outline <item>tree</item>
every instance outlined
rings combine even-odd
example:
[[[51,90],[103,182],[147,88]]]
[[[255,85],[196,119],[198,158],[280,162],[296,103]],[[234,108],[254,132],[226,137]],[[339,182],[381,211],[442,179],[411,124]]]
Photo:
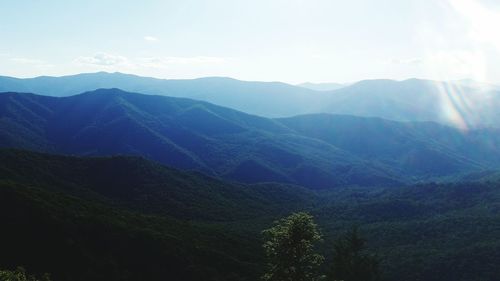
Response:
[[[376,281],[380,280],[379,259],[376,255],[366,253],[365,248],[365,241],[359,234],[358,228],[354,227],[334,243],[334,247],[333,262],[330,274],[328,279],[331,281],[336,281],[340,280],[345,281]]]
[[[50,278],[48,274],[44,274],[41,279],[37,279],[35,276],[27,274],[25,269],[22,267],[17,267],[16,270],[12,271],[6,270],[0,270],[0,281],[50,281]]]
[[[262,278],[266,281],[315,281],[321,279],[318,269],[324,259],[320,254],[316,253],[314,248],[315,244],[321,240],[321,235],[311,215],[300,211],[276,222],[274,226],[262,232],[266,239],[263,245],[268,261],[268,267],[267,271]]]

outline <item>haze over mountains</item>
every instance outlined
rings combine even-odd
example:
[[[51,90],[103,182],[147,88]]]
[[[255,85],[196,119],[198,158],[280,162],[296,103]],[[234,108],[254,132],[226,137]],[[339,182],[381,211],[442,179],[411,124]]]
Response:
[[[254,82],[240,81],[235,79],[222,77],[211,77],[195,79],[173,80],[158,79],[127,74],[99,72],[59,77],[40,77],[28,79],[21,79],[6,77],[0,77],[0,91],[30,92],[42,95],[55,96],[68,96],[103,88],[117,88],[127,91],[145,94],[162,95],[177,97],[184,97],[204,101],[250,113],[265,116],[284,116],[314,112],[320,102],[311,96],[319,96],[323,94],[308,89],[278,82]]]
[[[51,96],[69,96],[101,88],[119,88],[126,91],[148,94],[190,98],[204,101],[265,117],[288,117],[302,114],[321,113],[331,113],[384,118],[399,121],[433,121],[465,129],[493,126],[498,127],[500,123],[500,116],[497,109],[500,105],[500,90],[496,87],[471,81],[457,81],[449,83],[426,80],[412,79],[402,81],[384,80],[364,80],[335,90],[318,91],[278,82],[251,82],[219,77],[179,80],[168,80],[143,77],[128,74],[99,72],[59,77],[42,77],[23,79],[8,77],[0,77],[0,91],[28,92]]]
[[[0,281],[500,281],[500,35],[500,0],[386,1],[303,1],[165,0],[15,1],[0,1]]]
[[[59,280],[163,280],[167,277],[184,281],[257,280],[264,269],[260,232],[277,219],[294,211],[308,211],[316,217],[326,237],[321,250],[329,260],[334,238],[353,225],[360,225],[372,251],[381,255],[384,280],[496,281],[500,249],[498,217],[500,154],[500,129],[493,127],[498,91],[468,80],[453,85],[414,79],[402,81],[380,80],[363,81],[331,91],[318,91],[282,83],[248,82],[218,77],[189,80],[163,80],[116,73],[96,73],[62,77],[42,77],[30,79],[0,77],[0,118],[0,218],[8,230],[0,232],[0,266],[10,268],[23,264],[36,273],[50,272]]]
[[[130,93],[115,89],[103,89],[74,96],[59,98],[19,93],[0,93],[0,147],[12,147],[58,153],[84,155],[109,155],[122,154],[143,156],[177,168],[198,170],[213,175],[248,183],[267,182],[277,182],[297,184],[312,188],[325,188],[349,185],[383,185],[390,186],[493,169],[500,167],[500,131],[495,129],[472,130],[466,133],[454,128],[430,122],[400,122],[374,118],[321,114],[272,119],[252,115],[204,102],[188,99]]]
[[[1,146],[22,148],[69,154],[90,155],[103,155],[124,154],[141,155],[181,169],[193,169],[246,182],[263,182],[272,181],[301,184],[315,189],[348,184],[393,184],[397,182],[389,172],[347,152],[321,141],[296,134],[289,128],[275,120],[255,116],[203,102],[186,99],[128,93],[115,89],[96,91],[64,98],[57,98],[28,94],[6,93],[0,94]]]
[[[332,83],[316,83],[306,82],[296,85],[298,86],[314,90],[319,91],[329,91],[339,89],[343,87],[348,86],[348,84]]]

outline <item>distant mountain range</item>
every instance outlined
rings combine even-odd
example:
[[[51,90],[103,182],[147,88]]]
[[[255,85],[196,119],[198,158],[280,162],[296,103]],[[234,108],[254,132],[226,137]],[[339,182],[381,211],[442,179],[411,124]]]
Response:
[[[58,77],[40,77],[24,79],[9,77],[0,77],[0,91],[29,92],[44,95],[62,97],[103,88],[118,88],[128,91],[148,94],[190,98],[209,102],[241,111],[266,117],[290,117],[296,115],[318,113],[331,113],[384,118],[399,121],[433,121],[465,129],[489,126],[500,126],[500,114],[497,109],[500,105],[500,90],[496,87],[471,81],[457,81],[450,83],[413,79],[401,81],[385,80],[366,80],[341,87],[333,84],[304,84],[296,86],[278,82],[250,82],[221,77],[214,77],[180,80],[170,80],[150,78],[127,74],[99,72]]]
[[[330,91],[339,89],[343,87],[348,86],[347,84],[333,83],[316,83],[306,82],[296,85],[298,86],[309,89],[319,91]]]
[[[28,92],[43,95],[61,97],[73,95],[102,88],[119,88],[126,91],[148,94],[190,98],[209,102],[253,114],[270,117],[290,116],[300,113],[313,113],[320,104],[320,97],[323,93],[300,87],[278,82],[251,82],[222,77],[211,77],[195,79],[165,80],[120,73],[112,73],[100,72],[58,77],[50,77],[46,76],[26,79],[21,79],[9,77],[0,77],[0,91]]]
[[[386,80],[363,81],[334,91],[316,91],[280,83],[245,82],[224,78],[209,78],[190,80],[162,80],[117,74],[100,73],[66,77],[25,79],[3,78],[0,87],[13,88],[35,83],[24,91],[47,93],[53,91],[51,96],[8,91],[0,93],[0,217],[3,227],[0,233],[0,266],[7,269],[22,265],[38,275],[48,271],[57,280],[119,280],[244,281],[257,280],[265,267],[261,233],[276,220],[294,211],[309,211],[325,235],[319,251],[325,255],[327,267],[331,263],[334,239],[354,225],[359,225],[368,247],[367,252],[379,255],[384,280],[475,281],[496,281],[499,275],[500,249],[499,237],[500,159],[500,129],[486,126],[496,101],[496,90],[468,81],[452,86],[421,80],[394,81]],[[201,100],[166,96],[165,85],[178,95],[198,96],[264,112],[279,112],[283,117],[261,117]],[[148,89],[147,94],[133,93],[114,88],[77,92],[95,84],[95,76],[104,86],[115,83]],[[490,98],[477,114],[467,115],[478,103],[469,103],[476,93],[479,101]],[[315,113],[320,107],[330,112],[350,113],[358,115]],[[308,113],[291,117],[282,113],[294,111]],[[449,109],[436,102],[438,97],[447,102]],[[467,108],[458,115],[452,109]],[[440,123],[451,123],[459,128]]]
[[[487,170],[500,167],[500,131],[493,129],[474,130],[465,134],[460,130],[430,122],[398,122],[379,119],[324,114],[299,116],[291,118],[271,119],[256,116],[204,102],[187,99],[129,93],[116,89],[101,90],[60,98],[18,93],[0,93],[0,147],[11,147],[59,153],[83,155],[109,155],[122,154],[143,156],[176,168],[198,170],[209,174],[248,183],[277,182],[302,185],[311,188],[326,188],[350,185],[396,185]]]
[[[460,83],[449,83],[415,79],[410,79],[405,81],[381,80],[366,80],[338,90],[330,98],[324,111],[332,113],[377,117],[400,121],[431,121],[454,126],[464,129],[477,128],[492,126],[498,127],[500,123],[500,116],[497,109],[500,104],[500,91],[492,87],[484,87],[480,84],[468,83],[468,87]]]

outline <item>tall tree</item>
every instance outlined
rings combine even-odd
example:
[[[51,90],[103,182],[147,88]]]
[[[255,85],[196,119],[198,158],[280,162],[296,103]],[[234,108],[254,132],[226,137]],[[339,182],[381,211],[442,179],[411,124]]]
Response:
[[[357,227],[354,227],[343,236],[336,240],[334,244],[333,264],[328,279],[330,281],[336,281],[340,280],[345,281],[376,281],[380,280],[381,276],[379,268],[379,258],[375,255],[366,252],[365,247],[365,240],[360,235]]]
[[[268,261],[268,267],[267,271],[263,276],[263,280],[268,281],[316,281],[322,278],[318,270],[324,259],[320,254],[316,253],[315,248],[315,244],[321,240],[321,234],[311,215],[300,211],[276,222],[274,226],[268,229],[263,231],[265,238],[264,248]]]

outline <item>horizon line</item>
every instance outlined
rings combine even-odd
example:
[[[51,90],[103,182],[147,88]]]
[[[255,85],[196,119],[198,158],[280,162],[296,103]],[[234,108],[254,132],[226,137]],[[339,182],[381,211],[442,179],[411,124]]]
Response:
[[[441,83],[468,82],[472,82],[484,84],[489,84],[492,86],[500,86],[499,83],[485,81],[481,81],[471,78],[456,79],[447,81],[443,80],[438,80],[426,78],[410,77],[402,79],[384,78],[369,78],[346,82],[329,81],[317,82],[306,81],[298,83],[292,83],[275,80],[249,80],[231,77],[229,76],[203,76],[192,78],[169,78],[150,76],[141,75],[133,73],[129,73],[118,71],[103,71],[87,72],[83,72],[70,74],[56,75],[42,75],[25,77],[6,75],[0,75],[0,77],[19,79],[23,80],[43,78],[61,78],[81,75],[104,74],[113,74],[128,75],[143,78],[148,78],[160,80],[192,80],[212,78],[219,78],[235,80],[245,82],[279,83],[301,87],[305,84],[319,85],[322,84],[337,84],[347,86],[355,84],[364,81],[378,81],[382,80],[398,82],[402,82],[412,80],[428,81]]]

